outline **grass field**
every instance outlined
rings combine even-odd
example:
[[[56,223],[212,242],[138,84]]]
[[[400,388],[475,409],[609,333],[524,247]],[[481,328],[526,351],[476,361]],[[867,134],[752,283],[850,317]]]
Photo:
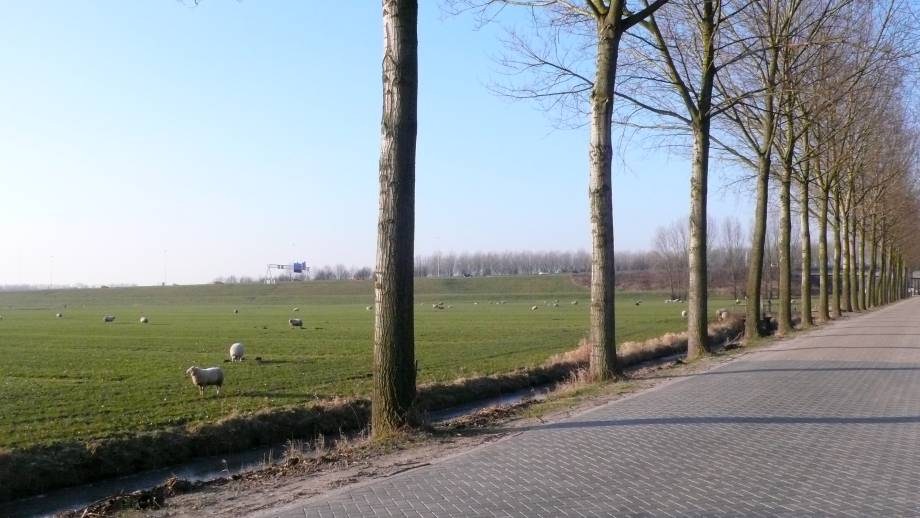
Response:
[[[372,312],[365,309],[372,301],[372,288],[369,282],[341,281],[275,285],[217,285],[0,293],[0,447],[15,448],[67,439],[99,438],[197,421],[213,420],[237,412],[337,396],[366,395],[370,387]],[[509,371],[542,363],[549,355],[574,348],[587,329],[587,290],[565,276],[421,280],[417,281],[417,355],[421,383]],[[620,294],[617,299],[617,334],[619,341],[644,339],[684,328],[680,305],[663,303],[663,294]],[[183,372],[191,365],[222,365],[227,377],[221,397],[200,397]],[[230,342],[244,341],[249,362],[224,363]],[[304,330],[289,329],[287,319],[294,316],[304,319]],[[441,312],[430,307],[439,300],[452,307]],[[104,314],[117,315],[115,323],[103,324]],[[140,315],[149,316],[150,324],[138,324]],[[640,297],[645,301],[638,307],[632,302]],[[260,364],[251,360],[258,355],[265,360]],[[713,308],[728,302],[713,300]],[[554,298],[559,300],[559,308],[551,307]]]

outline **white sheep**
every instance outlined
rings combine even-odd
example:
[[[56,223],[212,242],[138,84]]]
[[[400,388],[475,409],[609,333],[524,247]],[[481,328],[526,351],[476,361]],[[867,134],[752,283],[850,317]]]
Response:
[[[233,312],[234,314],[238,314],[239,312],[239,310],[238,309],[234,309]]]
[[[302,328],[303,327],[303,323],[302,319],[291,318],[290,320],[289,318],[289,324],[292,328],[294,327],[298,327]]]
[[[577,300],[573,300],[571,303],[571,305],[578,305],[578,301]]]
[[[687,318],[687,314],[688,314],[687,310],[682,310],[681,313],[681,317],[683,318]]]
[[[373,308],[373,306],[369,306],[371,305],[365,307],[366,311],[371,311]]]
[[[729,315],[728,310],[724,308],[720,308],[716,310],[716,311],[718,318],[718,320],[723,321],[728,319]]]
[[[139,323],[143,324],[147,324],[149,321],[148,317],[144,316],[141,316],[139,319]]]
[[[535,305],[531,307],[531,311],[537,311],[539,307],[536,305]]]
[[[299,307],[295,307],[291,310],[294,312],[299,312]]]
[[[61,318],[63,317],[62,313],[56,313],[56,318]]]
[[[105,315],[103,320],[105,323],[109,323],[114,322],[115,318],[115,316],[113,315]]]
[[[245,349],[243,343],[238,342],[234,343],[230,346],[229,353],[231,362],[236,361],[243,361],[245,353]]]
[[[224,377],[223,371],[220,367],[200,368],[196,366],[191,366],[186,372],[191,378],[194,385],[198,387],[200,394],[203,395],[205,386],[217,386],[217,395],[219,396]]]

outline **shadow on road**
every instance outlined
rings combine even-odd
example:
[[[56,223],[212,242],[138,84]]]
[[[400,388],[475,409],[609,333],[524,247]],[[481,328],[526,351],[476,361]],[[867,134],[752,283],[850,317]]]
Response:
[[[507,431],[523,431],[614,427],[677,425],[749,424],[756,425],[772,424],[783,425],[810,424],[851,425],[874,424],[911,424],[920,423],[920,416],[908,416],[845,417],[839,417],[759,416],[714,416],[643,418],[611,420],[564,422],[510,429]]]

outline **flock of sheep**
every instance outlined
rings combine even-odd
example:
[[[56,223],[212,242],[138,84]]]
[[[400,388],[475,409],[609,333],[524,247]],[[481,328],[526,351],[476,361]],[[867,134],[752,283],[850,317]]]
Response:
[[[185,373],[203,396],[207,386],[215,386],[218,397],[224,380],[224,371],[219,367],[202,368],[197,366],[190,366]],[[229,349],[229,362],[243,361],[245,357],[245,347],[243,343],[237,342],[231,345]],[[288,323],[291,328],[303,328],[303,320],[299,318],[289,318]],[[727,320],[729,313],[725,308],[721,308],[716,311],[719,321]],[[432,308],[438,310],[451,309],[453,305],[446,305],[442,302],[432,304]],[[543,306],[558,308],[560,302],[556,299],[551,302],[543,301]],[[115,321],[115,315],[106,315],[102,318],[104,323],[110,323]],[[146,316],[141,316],[138,322],[142,324],[148,324],[150,319]],[[666,299],[664,303],[681,303],[683,299]],[[492,304],[503,305],[507,303],[505,300],[488,302]],[[532,305],[529,310],[536,311],[541,307],[538,305]],[[687,318],[687,311],[683,310],[681,314],[682,318]],[[63,314],[59,312],[55,314],[55,318],[63,318]],[[642,300],[638,300],[634,302],[636,306],[641,305]],[[571,305],[578,305],[578,300],[572,300]],[[371,311],[374,306],[366,306],[366,311]],[[292,311],[299,312],[299,307],[294,307]],[[234,309],[233,314],[239,314],[239,309]],[[473,302],[473,305],[478,305],[478,302]]]
[[[224,371],[219,367],[214,367],[204,368],[196,366],[191,366],[186,371],[186,375],[189,376],[194,386],[198,387],[200,395],[204,395],[205,388],[209,386],[214,386],[217,388],[216,392],[218,397],[224,380]],[[229,351],[229,360],[224,360],[232,362],[243,361],[245,356],[245,345],[241,342],[236,342],[231,345]],[[290,318],[288,321],[290,328],[303,328],[303,319],[299,318]],[[111,323],[115,321],[116,315],[103,315],[103,323]],[[150,321],[147,316],[141,316],[138,320],[140,324],[148,324]],[[55,314],[55,318],[64,318],[63,313],[59,312]],[[292,312],[299,312],[299,307],[293,307]],[[239,314],[239,309],[234,309],[233,314]],[[257,361],[261,359],[257,357]]]

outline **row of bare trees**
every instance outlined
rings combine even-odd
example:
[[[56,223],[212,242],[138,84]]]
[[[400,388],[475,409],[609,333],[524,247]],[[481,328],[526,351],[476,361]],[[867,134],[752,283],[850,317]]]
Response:
[[[748,255],[746,336],[754,337],[761,327],[761,297],[767,236],[767,213],[772,189],[778,202],[779,329],[784,334],[792,329],[791,299],[792,185],[797,185],[803,264],[811,265],[811,219],[817,220],[819,284],[818,320],[887,302],[902,295],[907,268],[919,259],[910,225],[920,214],[916,184],[916,132],[907,116],[905,84],[915,42],[916,17],[909,0],[448,0],[451,10],[473,10],[483,23],[500,20],[506,8],[528,9],[529,29],[508,32],[504,60],[513,81],[496,88],[508,96],[534,100],[589,128],[589,216],[591,232],[590,376],[600,381],[621,375],[614,345],[613,141],[617,129],[635,128],[661,135],[690,150],[690,192],[687,242],[688,356],[692,359],[707,352],[708,227],[707,198],[711,157],[739,165],[749,173],[756,195]],[[372,425],[375,435],[387,435],[408,421],[415,392],[413,293],[414,187],[418,73],[417,54],[417,0],[383,0],[384,42],[378,240],[375,286],[374,383]],[[803,275],[802,326],[811,324],[809,275]],[[828,231],[832,232],[834,259],[828,258]]]

